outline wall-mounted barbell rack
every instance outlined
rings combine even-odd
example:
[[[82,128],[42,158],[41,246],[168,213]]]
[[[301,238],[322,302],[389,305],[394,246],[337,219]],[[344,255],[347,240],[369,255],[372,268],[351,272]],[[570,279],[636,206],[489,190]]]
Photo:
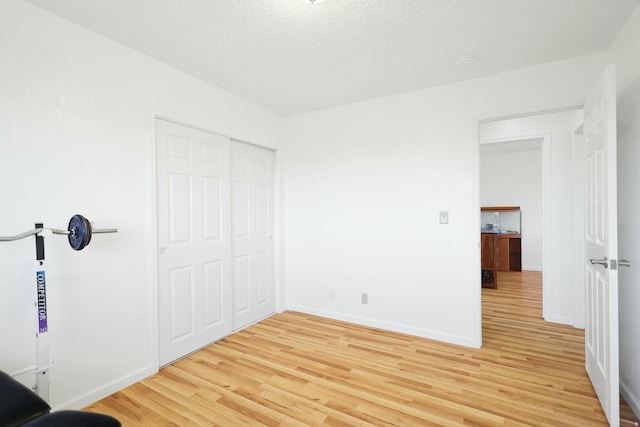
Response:
[[[38,326],[36,336],[36,366],[35,371],[36,381],[33,389],[44,401],[49,401],[49,373],[52,363],[49,357],[48,315],[47,309],[45,263],[44,238],[53,235],[66,235],[72,249],[79,251],[85,248],[90,242],[93,234],[108,233],[117,233],[117,229],[113,228],[107,229],[94,229],[90,221],[81,215],[77,214],[70,218],[67,230],[47,228],[41,223],[36,223],[34,229],[12,236],[0,236],[0,242],[14,241],[23,239],[35,235],[36,251],[36,279],[37,295],[36,306]]]

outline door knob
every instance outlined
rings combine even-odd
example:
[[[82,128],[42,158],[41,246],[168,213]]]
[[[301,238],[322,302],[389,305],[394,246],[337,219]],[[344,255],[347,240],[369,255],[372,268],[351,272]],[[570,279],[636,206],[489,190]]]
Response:
[[[602,265],[606,268],[608,268],[608,259],[609,258],[605,257],[601,259],[589,259],[589,262],[593,265]]]

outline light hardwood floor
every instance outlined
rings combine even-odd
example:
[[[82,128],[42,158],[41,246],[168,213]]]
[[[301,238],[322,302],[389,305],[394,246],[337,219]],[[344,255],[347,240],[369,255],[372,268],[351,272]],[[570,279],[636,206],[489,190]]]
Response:
[[[472,349],[293,312],[276,315],[235,334],[163,369],[157,374],[90,406],[87,410],[111,414],[121,420],[124,426],[254,425],[395,426],[459,425],[482,426],[530,426],[534,425],[571,426],[606,425],[606,420],[584,369],[583,331],[567,326],[546,323],[541,318],[541,279],[539,273],[501,273],[498,289],[483,289],[483,349]]]

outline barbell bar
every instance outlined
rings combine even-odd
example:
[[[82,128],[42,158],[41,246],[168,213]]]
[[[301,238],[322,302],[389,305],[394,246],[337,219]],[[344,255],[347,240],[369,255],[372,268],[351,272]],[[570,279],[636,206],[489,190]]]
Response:
[[[94,229],[90,221],[80,214],[76,214],[70,218],[67,230],[48,228],[37,228],[12,236],[0,236],[0,241],[13,241],[22,239],[34,235],[38,235],[44,232],[48,232],[59,235],[67,235],[70,246],[77,251],[84,249],[90,242],[93,234],[112,233],[117,233],[117,228],[101,229]]]

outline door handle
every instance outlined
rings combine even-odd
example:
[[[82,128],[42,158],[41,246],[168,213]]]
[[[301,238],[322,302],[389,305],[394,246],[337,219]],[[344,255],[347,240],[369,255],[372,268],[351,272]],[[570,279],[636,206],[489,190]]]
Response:
[[[608,259],[609,258],[605,257],[601,259],[589,259],[589,262],[593,265],[602,265],[606,268],[608,268]]]

